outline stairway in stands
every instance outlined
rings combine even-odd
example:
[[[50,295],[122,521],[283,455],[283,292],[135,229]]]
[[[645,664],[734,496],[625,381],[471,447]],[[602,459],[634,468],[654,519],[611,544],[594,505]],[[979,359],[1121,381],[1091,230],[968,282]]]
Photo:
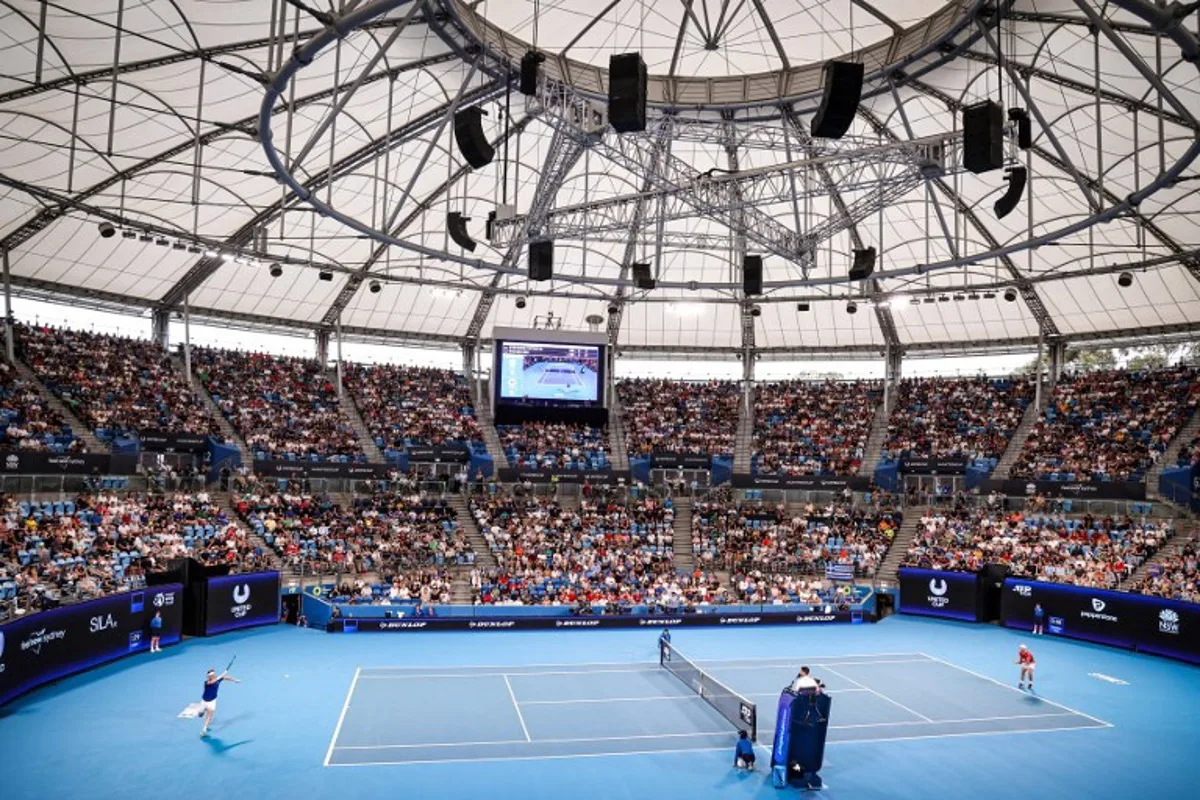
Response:
[[[246,531],[248,542],[261,549],[269,561],[271,568],[289,575],[293,572],[284,569],[284,562],[274,549],[256,533],[255,529],[236,511],[233,500],[233,493],[228,491],[210,491],[209,494],[211,498],[225,513],[230,520]]]
[[[483,437],[488,453],[492,458],[496,469],[507,468],[509,465],[500,439],[496,431],[491,406],[490,381],[482,381],[482,396],[475,406],[478,422],[482,430]]]
[[[1200,430],[1200,409],[1197,409],[1169,443],[1166,449],[1152,468],[1146,474],[1146,491],[1147,499],[1160,503],[1165,503],[1180,516],[1189,516],[1188,510],[1182,506],[1171,502],[1159,494],[1159,479],[1164,468],[1176,466],[1178,456],[1183,446],[1191,442]]]
[[[216,420],[225,442],[233,444],[238,450],[242,458],[242,464],[248,468],[253,464],[253,458],[245,442],[219,408],[201,381],[193,377],[190,385],[212,418]],[[185,367],[180,357],[176,354],[171,354],[168,359],[171,365],[176,369],[178,373],[186,378]]]
[[[49,408],[57,413],[71,428],[72,434],[84,442],[89,452],[97,454],[110,453],[111,449],[109,445],[101,440],[56,396],[44,385],[32,370],[19,358],[15,363],[17,371],[21,378],[30,383],[42,397]]]
[[[1131,585],[1145,577],[1152,565],[1157,565],[1178,554],[1188,542],[1200,541],[1200,535],[1193,529],[1189,528],[1187,532],[1182,532],[1177,529],[1175,536],[1169,539],[1167,543],[1148,560],[1139,566],[1124,583]]]
[[[621,471],[630,469],[627,448],[627,440],[622,409],[618,398],[614,389],[610,405],[608,425],[608,440],[610,462],[613,469]]]
[[[993,479],[1008,479],[1012,468],[1020,454],[1033,429],[1041,417],[1042,413],[1049,404],[1052,394],[1052,385],[1048,382],[1043,388],[1043,396],[1041,405],[1030,402],[1026,409],[1021,421],[1011,438],[1004,453],[998,462],[992,474]]]
[[[887,437],[890,414],[896,403],[895,392],[889,392],[889,402],[885,404],[882,400],[877,408],[873,417],[866,445],[862,467],[858,474],[873,478],[877,466],[881,458],[883,445]]]
[[[877,571],[876,576],[878,580],[895,583],[898,578],[898,570],[908,549],[911,545],[914,537],[917,532],[920,519],[928,510],[928,506],[918,506],[904,509],[902,522],[886,554]]]
[[[486,540],[478,524],[472,514],[466,496],[461,494],[453,494],[449,497],[451,505],[454,509],[459,527],[466,535],[472,549],[476,554],[476,566],[484,570],[494,568],[499,565]]]
[[[695,560],[693,548],[692,527],[692,500],[688,498],[677,498],[673,499],[675,514],[673,524],[673,560],[676,570],[684,570],[690,573],[695,570]]]
[[[350,422],[357,434],[361,448],[371,463],[384,463],[385,458],[383,453],[376,444],[374,437],[363,419],[351,394],[343,385],[343,390],[339,398],[339,409]],[[337,381],[336,370],[329,370],[328,375],[330,382],[336,385]]]
[[[733,471],[738,474],[749,474],[751,470],[751,463],[753,452],[753,440],[755,408],[754,392],[752,387],[743,397],[739,404],[739,415],[735,438],[734,464]]]

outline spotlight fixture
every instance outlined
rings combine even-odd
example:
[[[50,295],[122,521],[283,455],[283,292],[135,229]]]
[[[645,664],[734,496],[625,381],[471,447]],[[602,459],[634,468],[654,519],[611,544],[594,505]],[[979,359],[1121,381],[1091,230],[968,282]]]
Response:
[[[277,263],[273,263],[269,269],[269,273],[271,277],[276,278],[280,277],[283,273],[283,269],[281,265]]]
[[[762,310],[760,306],[756,304],[750,306],[750,312],[751,316],[756,318],[761,316]]]
[[[849,314],[855,314],[858,309],[857,304],[853,301],[847,302],[846,311]]]
[[[154,240],[156,245],[165,247],[169,244],[169,240],[164,237],[159,237]]]
[[[188,246],[183,242],[177,241],[172,244],[172,249],[180,251],[185,250]]]
[[[1133,275],[1129,272],[1122,272],[1118,277],[1117,284],[1123,288],[1127,288],[1131,286],[1133,282]]]
[[[923,303],[928,304],[932,304],[936,302],[936,298],[932,296],[927,296],[923,299]]]
[[[619,313],[620,309],[617,303],[610,303],[607,308],[607,313],[610,315],[615,315]]]
[[[98,226],[99,233],[101,237],[106,239],[111,238],[115,235],[116,231],[115,227],[109,221],[101,221]]]
[[[953,301],[960,302],[966,299],[965,295],[960,293],[953,295]]]
[[[203,253],[206,258],[217,258],[219,254],[218,251],[214,250],[210,248],[211,249],[205,249]]]
[[[369,291],[375,295],[381,291],[381,287],[380,283],[376,280],[372,280],[369,284]]]
[[[332,271],[328,270],[320,270],[318,274],[319,280],[326,281],[333,281],[333,275]]]
[[[527,298],[524,296],[520,296],[516,299],[515,304],[517,309],[522,310],[526,308],[527,302]]]
[[[948,302],[951,298],[947,295],[943,294],[943,295],[938,296],[937,300],[939,301],[937,302]]]
[[[967,295],[967,299],[974,301],[981,299],[979,293],[975,292],[971,292]]]
[[[188,253],[194,254],[198,254],[201,252],[201,248],[198,246],[193,244],[186,247]]]
[[[991,300],[996,298],[996,293],[993,291],[988,291],[983,293],[983,299]]]
[[[138,240],[144,243],[148,243],[153,240],[152,236],[147,232],[143,232],[138,236]]]
[[[921,299],[917,297],[913,297],[911,300],[911,305],[917,306],[916,305],[921,305]]]
[[[798,302],[796,308],[797,312],[801,312],[801,313],[810,311],[810,302]]]
[[[122,237],[126,239],[134,239],[138,237],[136,231],[130,230],[122,230]]]
[[[1017,298],[1017,291],[1010,287],[1005,290],[1004,295],[1004,299],[1008,302],[1015,302]]]

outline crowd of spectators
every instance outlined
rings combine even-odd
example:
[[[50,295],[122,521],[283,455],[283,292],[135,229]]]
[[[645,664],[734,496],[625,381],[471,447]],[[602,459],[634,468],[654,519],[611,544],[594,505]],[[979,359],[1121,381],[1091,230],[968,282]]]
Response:
[[[972,379],[930,378],[903,379],[899,384],[898,398],[890,416],[884,450],[886,456],[896,459],[906,456],[939,458],[998,459],[1002,456],[1013,433],[1019,425],[1026,408],[1035,395],[1032,380],[1017,377],[996,379],[979,377]]]
[[[1200,548],[1200,541],[1193,538],[1179,546],[1166,558],[1148,568],[1148,574],[1138,581],[1128,587],[1128,591],[1164,598],[1200,604],[1200,558],[1197,553]]]
[[[146,573],[163,569],[170,559],[186,555],[209,565],[228,564],[236,571],[251,571],[268,567],[267,555],[251,543],[244,529],[228,517],[206,492],[168,494],[105,493],[82,495],[71,501],[30,503],[7,497],[2,499],[3,519],[0,523],[0,583],[15,582],[18,606],[28,611],[142,587]]]
[[[755,468],[759,474],[804,475],[856,475],[861,468],[875,407],[879,399],[880,385],[874,382],[818,381],[791,380],[758,384],[755,389],[755,415],[754,438]]]
[[[1200,463],[1200,435],[1196,435],[1191,441],[1184,444],[1181,449],[1178,458],[1178,466],[1188,466]]]
[[[482,435],[475,413],[467,381],[458,373],[443,369],[389,365],[345,364],[344,380],[377,444],[383,450],[402,451],[406,444],[436,446],[451,442],[466,442],[482,441]]]
[[[52,327],[18,325],[16,339],[21,356],[47,388],[101,438],[127,437],[143,431],[164,431],[176,434],[219,436],[219,427],[181,373],[171,365],[166,354],[157,344],[150,341]]]
[[[557,422],[526,422],[519,425],[497,426],[497,432],[510,465],[516,467],[551,469],[603,469],[609,466],[607,451],[607,429],[579,423]]]
[[[85,442],[76,437],[60,415],[47,405],[36,388],[27,381],[21,379],[12,365],[0,361],[0,422],[3,426],[3,438],[0,442],[0,448],[59,453],[86,451]]]
[[[1011,471],[1012,478],[1087,481],[1139,481],[1200,403],[1200,382],[1196,368],[1179,367],[1165,370],[1095,372],[1063,375],[1054,388],[1050,403],[1031,434]]]
[[[192,358],[193,368],[219,408],[243,438],[255,457],[267,459],[365,461],[355,428],[340,410],[336,387],[316,360],[280,357],[257,353],[194,347]]]
[[[622,407],[627,433],[627,448],[630,455],[648,455],[655,452],[669,452],[693,455],[731,455],[734,451],[734,443],[738,422],[741,385],[733,381],[686,382],[661,379],[630,379],[617,382],[617,391]]]
[[[859,600],[852,586],[845,583],[836,583],[818,578],[779,573],[771,574],[756,569],[748,573],[734,574],[731,578],[731,589],[736,602],[759,605],[777,605],[799,603],[815,606],[829,605],[839,611],[846,611]]]
[[[332,603],[355,605],[386,605],[414,603],[418,604],[417,616],[425,616],[419,605],[433,603],[447,604],[451,602],[451,591],[452,577],[446,568],[437,566],[409,569],[391,576],[385,583],[372,583],[361,578],[346,578],[331,591],[327,599]]]
[[[652,498],[625,501],[609,491],[593,491],[580,502],[579,509],[569,509],[550,498],[500,493],[472,499],[471,511],[500,567],[478,573],[471,580],[480,604],[546,604],[585,605],[593,610],[656,602],[670,607],[709,601],[719,589],[710,573],[677,574],[673,561],[673,533],[674,511],[671,501]]]
[[[459,527],[453,506],[441,498],[424,497],[417,493],[378,492],[372,495],[355,497],[344,504],[328,496],[285,490],[270,482],[257,482],[234,497],[236,509],[282,559],[285,567],[307,575],[375,572],[382,576],[394,576],[402,585],[424,585],[425,568],[439,569],[448,565],[473,563],[475,555],[465,534]]]
[[[851,565],[858,576],[872,576],[888,550],[902,519],[898,511],[870,506],[855,506],[845,503],[808,504],[793,512],[785,506],[735,502],[715,499],[697,502],[693,508],[692,526],[693,548],[698,565],[711,569],[726,569],[739,574],[823,575],[827,566],[834,565]]]
[[[961,571],[976,571],[988,564],[1006,564],[1012,576],[1112,590],[1128,577],[1165,542],[1172,532],[1168,525],[1151,522],[1136,522],[1128,517],[1120,518],[1087,516],[1072,519],[1059,515],[1046,516],[965,508],[930,511],[920,519],[917,531],[904,559],[904,566]]]

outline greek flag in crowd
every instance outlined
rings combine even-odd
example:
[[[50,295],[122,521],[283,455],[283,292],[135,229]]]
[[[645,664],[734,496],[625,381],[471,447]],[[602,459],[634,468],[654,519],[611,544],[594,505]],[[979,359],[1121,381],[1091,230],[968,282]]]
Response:
[[[847,564],[832,564],[826,566],[826,579],[836,581],[852,581],[854,576],[853,565]]]

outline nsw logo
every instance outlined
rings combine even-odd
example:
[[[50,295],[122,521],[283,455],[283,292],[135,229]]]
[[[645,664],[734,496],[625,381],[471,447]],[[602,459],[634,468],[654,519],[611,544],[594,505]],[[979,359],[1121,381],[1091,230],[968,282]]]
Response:
[[[1163,609],[1159,615],[1159,628],[1160,632],[1178,635],[1180,627],[1180,621],[1179,614],[1172,609]]]
[[[930,593],[927,597],[927,601],[932,608],[943,608],[950,603],[950,599],[946,597],[949,588],[948,583],[945,579],[932,578],[929,583],[929,589]]]

